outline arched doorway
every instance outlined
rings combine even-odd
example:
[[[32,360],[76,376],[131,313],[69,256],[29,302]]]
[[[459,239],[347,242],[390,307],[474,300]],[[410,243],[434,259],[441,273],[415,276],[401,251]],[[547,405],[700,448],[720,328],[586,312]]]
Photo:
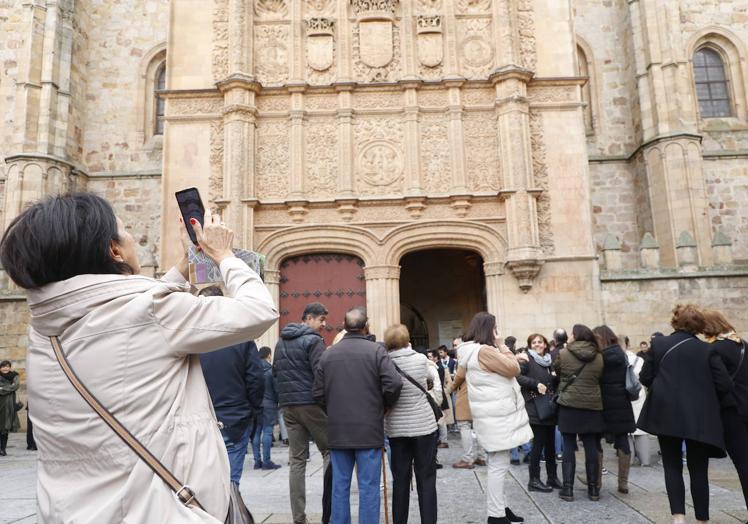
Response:
[[[444,343],[450,349],[452,340],[463,333],[475,313],[486,310],[486,292],[482,257],[473,251],[458,249],[429,249],[409,253],[402,257],[400,279],[401,320],[411,331],[413,348],[435,348]]]
[[[366,307],[365,279],[363,270],[364,262],[356,256],[336,253],[320,253],[290,257],[283,260],[280,265],[279,305],[280,311],[279,323],[281,328],[287,324],[300,322],[304,307],[311,302],[321,302],[329,311],[327,327],[322,334],[328,347],[338,332],[343,329],[344,313],[351,308],[359,306]]]

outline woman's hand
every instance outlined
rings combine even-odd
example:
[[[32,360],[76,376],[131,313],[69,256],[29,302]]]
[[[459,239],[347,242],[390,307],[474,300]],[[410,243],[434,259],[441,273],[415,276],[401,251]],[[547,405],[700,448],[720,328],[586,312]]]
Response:
[[[547,388],[545,384],[541,383],[539,383],[537,387],[538,392],[542,395],[545,395],[547,391]]]
[[[199,246],[205,254],[219,264],[225,259],[234,256],[231,249],[233,238],[233,231],[226,227],[219,214],[213,214],[207,209],[204,216],[204,224],[202,227],[196,219],[191,219],[191,224],[195,232]]]
[[[521,363],[522,362],[529,362],[529,358],[527,354],[523,352],[514,355],[516,360]]]

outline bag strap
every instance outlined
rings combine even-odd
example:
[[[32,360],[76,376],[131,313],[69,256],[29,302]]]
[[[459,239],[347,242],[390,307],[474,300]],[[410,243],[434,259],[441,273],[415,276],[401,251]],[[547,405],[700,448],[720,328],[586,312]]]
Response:
[[[125,443],[131,449],[149,466],[151,470],[167,484],[185,506],[197,507],[205,511],[198,501],[193,490],[187,485],[181,482],[134,436],[118,421],[116,417],[105,408],[80,380],[70,365],[63,351],[58,336],[49,337],[58,362],[68,379],[76,390],[89,405],[104,421]]]
[[[741,340],[742,344],[741,352],[739,360],[737,367],[735,371],[731,376],[731,379],[734,379],[737,375],[741,368],[745,358],[746,349],[746,345],[745,341]]]
[[[676,348],[682,344],[692,339],[688,338],[677,343],[669,349],[668,350],[659,361],[658,366],[661,365],[665,358]]]
[[[405,372],[395,363],[393,358],[392,362],[397,371],[405,378],[410,382],[418,389],[423,393],[428,396],[430,396],[425,388],[413,378]]]
[[[576,373],[575,372],[559,391],[559,393],[563,393],[564,392],[574,383],[585,367],[588,363],[589,362],[585,362],[579,369]]]

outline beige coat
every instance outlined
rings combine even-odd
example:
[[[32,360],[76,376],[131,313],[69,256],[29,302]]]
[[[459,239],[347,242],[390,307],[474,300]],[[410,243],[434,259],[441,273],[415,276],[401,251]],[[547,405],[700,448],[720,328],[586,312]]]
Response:
[[[466,381],[465,383],[466,371],[464,365],[460,365],[457,369],[454,380],[452,384],[452,391],[456,391],[457,393],[455,408],[456,420],[459,421],[472,421],[472,414],[470,410],[470,406],[468,396],[468,387]]]
[[[29,403],[34,406],[32,416],[39,453],[37,491],[39,523],[66,523],[223,522],[229,505],[229,464],[197,355],[261,336],[278,317],[272,298],[257,275],[237,258],[228,258],[221,265],[228,297],[196,297],[187,292],[189,287],[176,269],[172,269],[161,281],[139,276],[103,275],[82,275],[28,292],[31,315],[30,339],[27,359]],[[167,485],[148,468],[85,403],[67,379],[55,359],[49,340],[49,335],[59,335],[70,364],[85,385],[178,479],[192,487],[207,513],[180,505]]]

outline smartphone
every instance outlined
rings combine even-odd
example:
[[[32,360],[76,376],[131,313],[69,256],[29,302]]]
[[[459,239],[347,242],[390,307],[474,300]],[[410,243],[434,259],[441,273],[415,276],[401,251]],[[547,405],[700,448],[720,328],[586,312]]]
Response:
[[[202,226],[204,223],[204,217],[205,209],[201,199],[197,188],[193,187],[176,192],[175,194],[180,211],[190,238],[194,245],[198,245],[198,243],[195,232],[190,222],[190,219],[196,219]]]

